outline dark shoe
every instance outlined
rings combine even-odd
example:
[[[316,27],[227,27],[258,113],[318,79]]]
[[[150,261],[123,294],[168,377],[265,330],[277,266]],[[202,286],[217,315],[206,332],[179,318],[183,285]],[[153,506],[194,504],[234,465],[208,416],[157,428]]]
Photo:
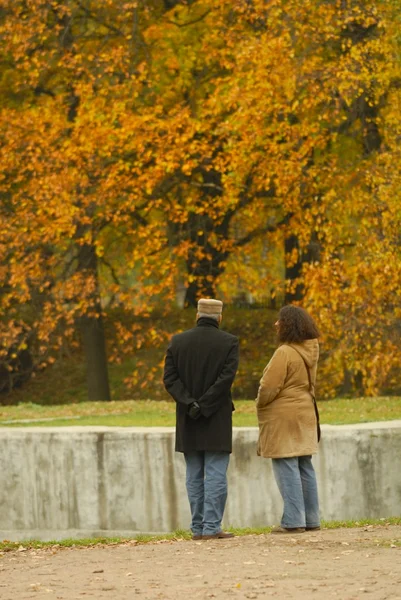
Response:
[[[277,526],[272,529],[271,533],[278,534],[284,533],[288,534],[295,533],[301,533],[305,532],[305,528],[300,528],[302,527],[296,528],[286,528],[279,526]]]
[[[321,529],[320,525],[315,527],[305,527],[306,531],[317,531]]]
[[[208,535],[203,535],[202,538],[203,540],[218,539],[229,539],[234,537],[234,533],[220,531],[219,533]]]
[[[201,534],[193,534],[192,536],[192,540],[196,541],[197,540],[201,540],[203,539],[203,535]]]

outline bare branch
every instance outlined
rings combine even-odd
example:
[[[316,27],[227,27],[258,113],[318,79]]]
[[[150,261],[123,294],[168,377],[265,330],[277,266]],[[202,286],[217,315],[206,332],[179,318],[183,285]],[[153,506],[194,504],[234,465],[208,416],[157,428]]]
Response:
[[[124,34],[121,30],[114,26],[109,24],[102,19],[98,16],[96,15],[85,6],[84,6],[80,0],[76,0],[76,3],[87,16],[106,28],[124,38]]]
[[[121,286],[121,283],[117,275],[113,266],[103,257],[103,256],[99,258],[100,262],[103,264],[109,269],[113,279],[115,283],[119,286]]]
[[[224,188],[213,183],[200,183],[195,181],[191,181],[190,180],[189,185],[193,187],[204,188],[212,188],[218,190],[219,192],[223,192],[224,190]]]
[[[270,225],[262,226],[258,227],[251,231],[243,237],[235,242],[234,247],[240,247],[244,246],[254,239],[268,233],[272,233],[276,231],[281,227],[288,224],[293,214],[288,214],[280,221],[274,225]]]
[[[188,21],[184,23],[179,23],[175,21],[165,18],[164,20],[169,23],[174,25],[180,28],[192,25],[197,23],[203,20],[211,11],[212,10],[207,10],[204,14],[197,18],[190,21]]]

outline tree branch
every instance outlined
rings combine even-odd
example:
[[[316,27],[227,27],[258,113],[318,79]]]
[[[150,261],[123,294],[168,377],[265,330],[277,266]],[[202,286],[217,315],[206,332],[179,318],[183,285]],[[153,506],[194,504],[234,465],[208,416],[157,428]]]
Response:
[[[212,10],[207,10],[204,14],[197,18],[190,21],[188,21],[184,23],[179,23],[175,21],[171,20],[167,18],[163,19],[167,22],[176,26],[180,28],[192,25],[197,23],[203,20],[211,11]]]
[[[102,256],[103,257],[99,257],[100,262],[106,266],[110,271],[113,279],[115,283],[119,286],[121,286],[121,283],[117,275],[113,266]]]
[[[124,37],[124,35],[122,31],[116,27],[112,25],[110,25],[106,22],[96,15],[86,7],[84,6],[80,0],[76,0],[76,3],[87,16],[106,28],[122,37]]]
[[[235,242],[234,245],[236,247],[242,247],[254,239],[264,234],[268,233],[272,233],[276,231],[281,227],[288,224],[292,216],[293,216],[291,212],[280,221],[274,225],[269,225],[258,227],[251,231],[243,237]]]

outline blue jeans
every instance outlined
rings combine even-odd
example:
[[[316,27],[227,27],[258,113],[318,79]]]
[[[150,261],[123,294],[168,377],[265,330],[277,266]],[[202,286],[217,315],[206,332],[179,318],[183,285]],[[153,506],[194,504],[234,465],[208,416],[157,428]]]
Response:
[[[193,451],[184,454],[186,462],[186,484],[192,517],[191,530],[194,535],[211,535],[221,531],[221,525],[227,497],[227,479],[226,475],[230,456],[228,452]]]
[[[312,463],[311,456],[272,459],[273,466],[273,470],[279,490],[284,502],[284,508],[281,522],[281,526],[285,528],[312,527],[318,527],[320,523],[318,495],[316,477]]]

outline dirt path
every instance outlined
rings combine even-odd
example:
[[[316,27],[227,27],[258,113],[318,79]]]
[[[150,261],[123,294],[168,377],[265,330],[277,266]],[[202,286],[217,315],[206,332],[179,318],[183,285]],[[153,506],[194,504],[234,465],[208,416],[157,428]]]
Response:
[[[312,534],[284,535],[252,535],[225,541],[184,541],[162,542],[141,545],[132,543],[84,549],[76,548],[64,549],[56,548],[0,553],[0,600],[52,599],[69,600],[89,598],[113,600],[138,600],[217,599],[297,599],[384,600],[401,599],[401,546],[401,526],[383,526],[350,529],[323,530]]]

